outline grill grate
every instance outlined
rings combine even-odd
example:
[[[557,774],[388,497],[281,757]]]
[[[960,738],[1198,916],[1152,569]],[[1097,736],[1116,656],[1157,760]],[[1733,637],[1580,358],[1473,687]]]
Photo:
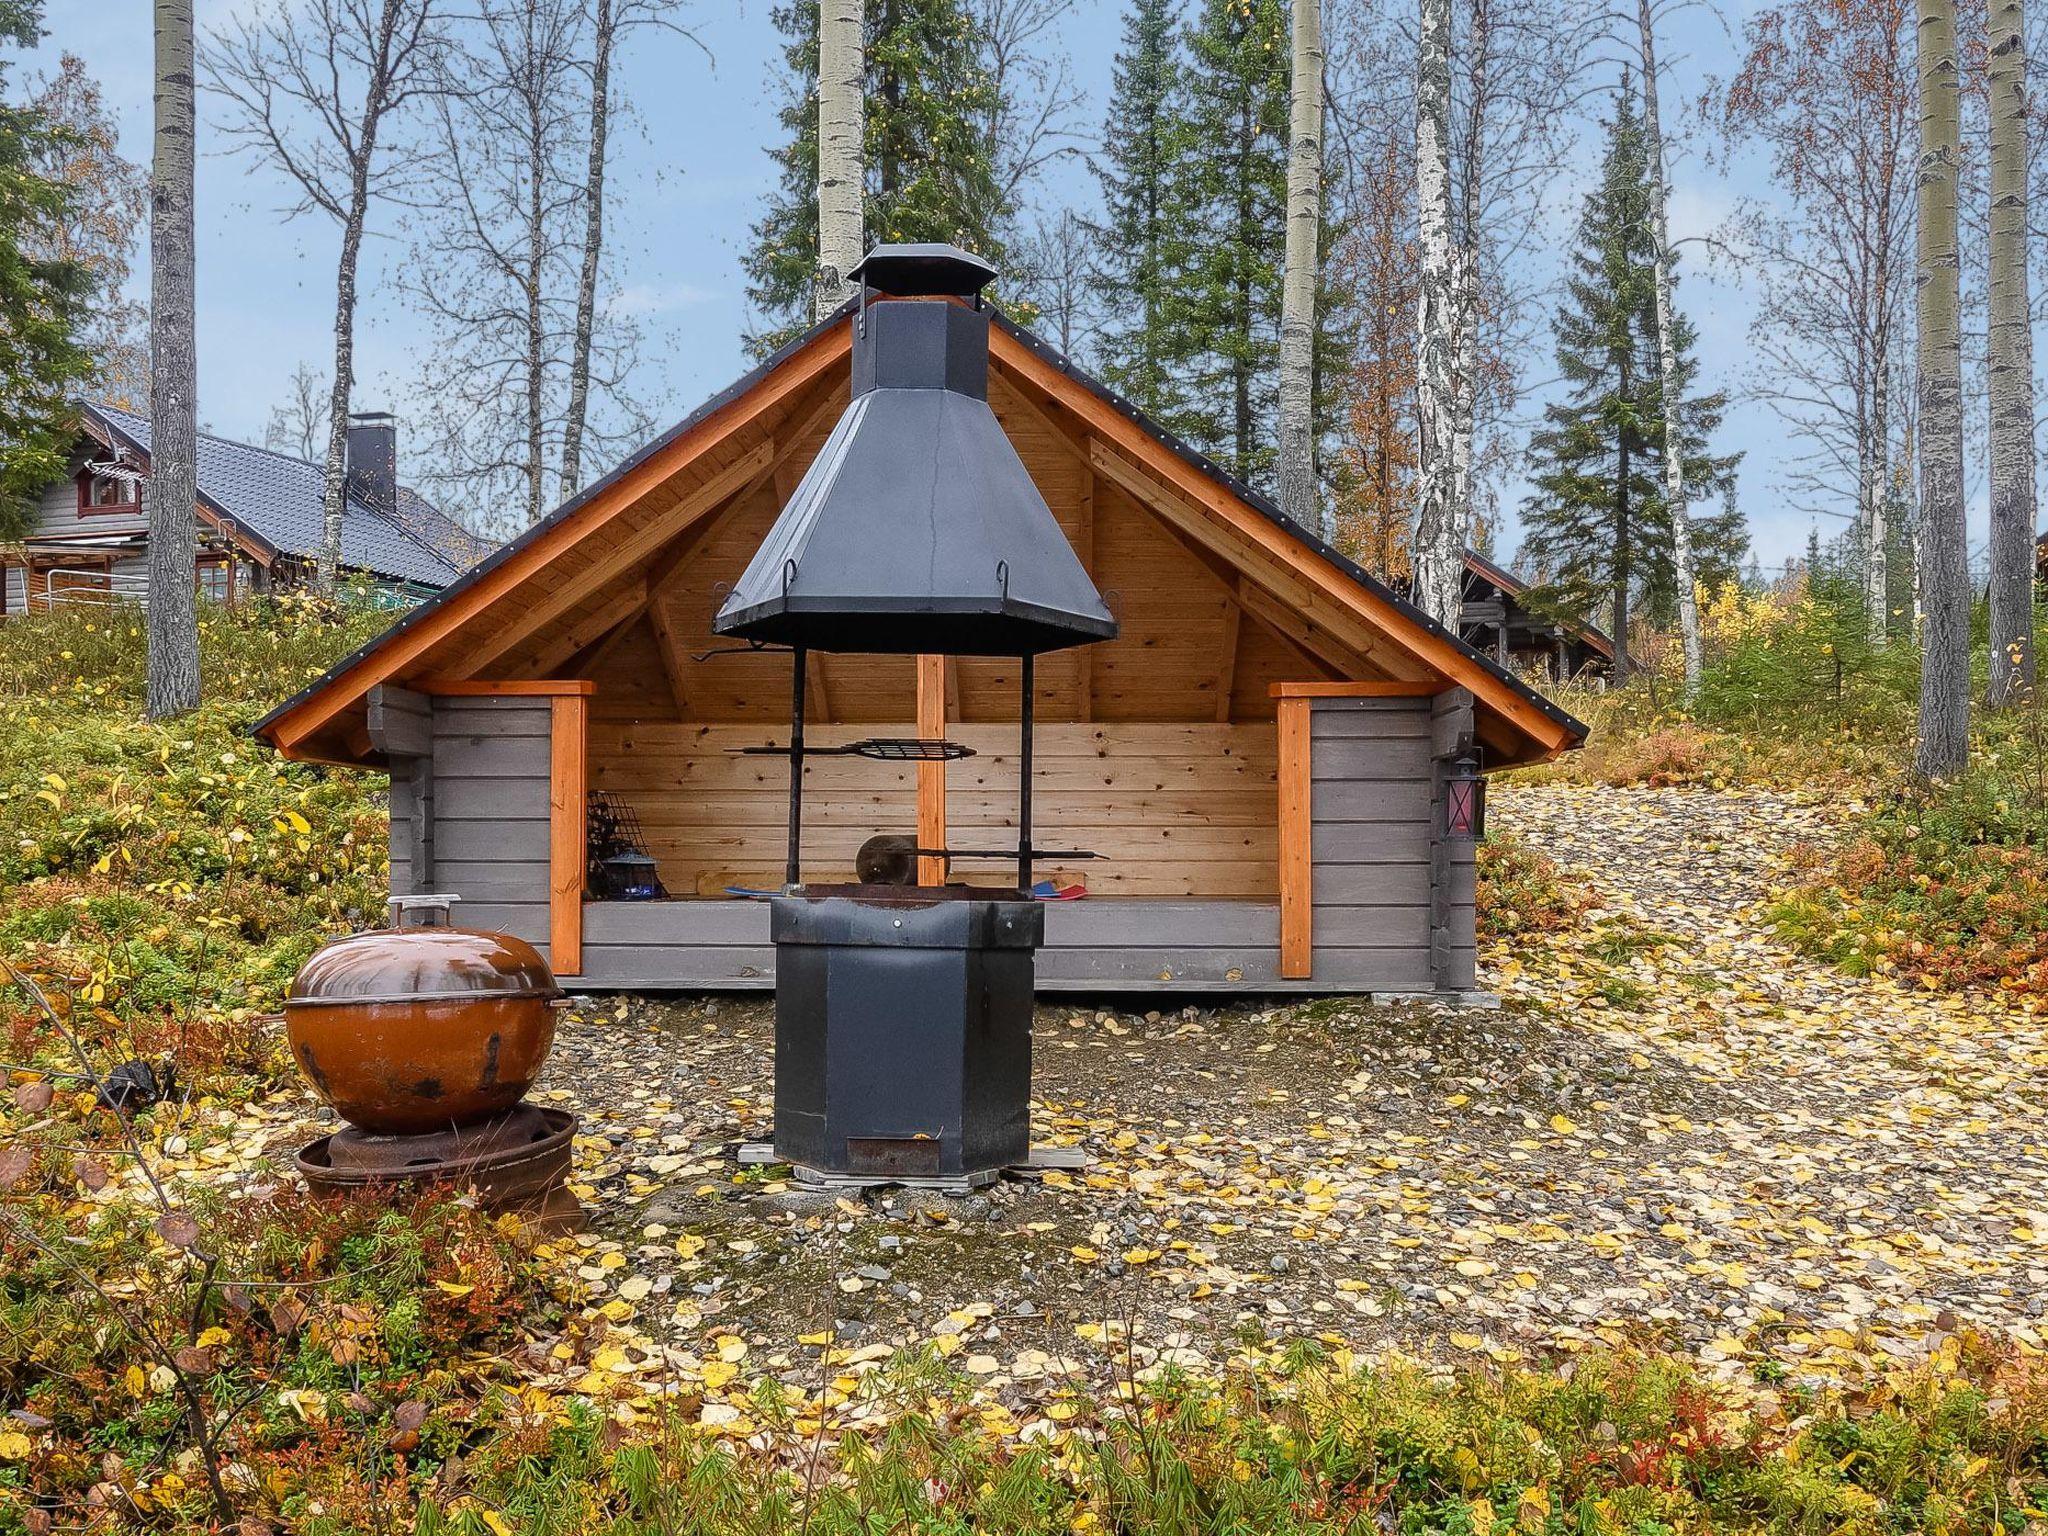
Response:
[[[959,760],[976,755],[976,750],[961,743],[942,739],[892,738],[870,738],[837,746],[823,747],[806,744],[803,750],[804,756],[849,755],[881,761],[933,762]],[[766,755],[788,757],[792,755],[791,747],[770,744],[744,747],[736,750],[743,755]]]

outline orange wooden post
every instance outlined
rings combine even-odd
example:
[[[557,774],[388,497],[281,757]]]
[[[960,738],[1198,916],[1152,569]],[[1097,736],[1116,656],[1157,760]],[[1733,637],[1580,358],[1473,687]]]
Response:
[[[1281,948],[1279,974],[1282,979],[1308,979],[1312,973],[1312,857],[1310,700],[1302,696],[1281,697],[1276,704],[1280,929]]]
[[[583,900],[587,854],[587,766],[586,749],[587,697],[578,693],[556,695],[551,702],[550,800],[549,955],[551,968],[559,976],[578,976],[582,969]]]
[[[917,764],[917,842],[923,848],[944,848],[947,836],[946,765],[942,760]],[[920,654],[916,659],[916,732],[921,739],[941,739],[947,730],[945,656]],[[936,857],[918,858],[918,884],[934,886],[946,883],[946,861]]]

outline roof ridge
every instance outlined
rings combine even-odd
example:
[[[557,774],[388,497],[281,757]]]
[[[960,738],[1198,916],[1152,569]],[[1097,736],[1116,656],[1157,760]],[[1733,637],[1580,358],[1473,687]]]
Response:
[[[195,436],[214,443],[286,461],[325,474],[325,463],[281,450],[201,430]],[[423,542],[397,516],[395,508],[387,512],[356,496],[347,496],[349,503],[383,520],[436,555],[442,554]],[[145,422],[149,420],[147,414],[80,397],[79,403],[95,411]],[[414,486],[401,481],[396,488],[401,493],[409,493],[418,498],[438,515],[454,521],[468,533],[467,527],[442,510]]]
[[[324,463],[281,450],[208,431],[200,430],[195,436],[223,445],[288,461],[312,469],[324,471]],[[80,403],[103,414],[112,414],[146,422],[150,421],[147,413],[129,410],[88,399],[81,399]]]

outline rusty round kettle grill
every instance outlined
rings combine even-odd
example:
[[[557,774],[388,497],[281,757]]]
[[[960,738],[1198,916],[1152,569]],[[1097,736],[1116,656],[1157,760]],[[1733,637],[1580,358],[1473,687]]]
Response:
[[[451,925],[452,895],[394,897],[389,927],[351,935],[323,945],[299,970],[283,1008],[291,1054],[309,1084],[348,1124],[302,1149],[296,1163],[311,1188],[329,1193],[360,1193],[419,1183],[450,1183],[472,1190],[491,1208],[518,1210],[556,1224],[580,1214],[564,1187],[576,1124],[571,1114],[522,1103],[551,1050],[564,993],[540,953],[518,938]]]
[[[1044,908],[1031,898],[1034,861],[1053,852],[1033,846],[1032,809],[1033,658],[1044,652],[1114,638],[1118,627],[988,404],[988,315],[981,295],[996,270],[977,257],[947,245],[878,245],[859,266],[850,403],[714,619],[715,633],[792,652],[792,709],[788,744],[754,749],[788,758],[790,782],[785,889],[771,901],[771,936],[776,948],[776,1081],[773,1153],[809,1182],[973,1187],[1029,1159],[1030,1023]],[[1017,843],[1014,849],[920,848],[903,839],[872,838],[859,863],[863,884],[805,886],[800,869],[805,758],[828,753],[884,761],[949,761],[972,753],[952,740],[877,738],[827,748],[805,745],[806,653],[811,652],[1017,656],[1021,673]],[[1015,860],[1016,888],[868,882],[870,873],[907,877],[919,855],[941,861]]]

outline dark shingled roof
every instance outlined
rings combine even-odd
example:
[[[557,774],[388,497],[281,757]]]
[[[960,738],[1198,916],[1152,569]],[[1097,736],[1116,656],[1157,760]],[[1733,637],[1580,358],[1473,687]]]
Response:
[[[317,556],[322,534],[323,469],[320,465],[294,456],[201,433],[198,440],[197,480],[201,495],[281,553],[311,559]],[[397,513],[387,516],[352,498],[344,511],[341,556],[342,566],[435,589],[444,588],[493,547],[448,518],[410,488],[400,488]],[[150,424],[146,416],[87,401],[81,408],[145,455],[150,450]]]

